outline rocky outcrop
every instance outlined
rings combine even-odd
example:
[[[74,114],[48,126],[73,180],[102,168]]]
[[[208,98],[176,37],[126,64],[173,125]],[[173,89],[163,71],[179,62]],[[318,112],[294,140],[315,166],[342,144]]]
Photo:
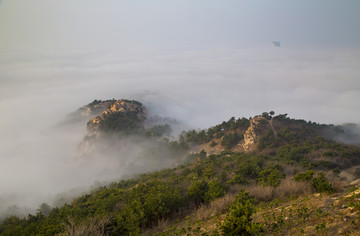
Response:
[[[258,129],[261,124],[262,121],[266,121],[266,119],[264,117],[260,116],[258,117],[257,117],[250,119],[250,125],[249,127],[244,134],[244,138],[242,146],[245,152],[248,152],[256,150],[257,146],[257,143],[259,138],[257,132]]]
[[[230,134],[234,132],[243,137],[237,144],[231,148],[231,151],[238,152],[252,152],[257,150],[260,139],[264,134],[270,127],[270,122],[265,117],[261,116],[256,116],[258,117],[250,118],[250,123],[248,129],[238,129],[235,131],[231,131],[225,130],[226,134]],[[205,144],[199,145],[197,147],[197,151],[203,150],[210,154],[219,154],[227,149],[221,144],[224,136],[219,138],[215,138]],[[214,143],[217,145],[210,145]]]
[[[100,101],[96,100],[88,105],[82,108],[83,116],[89,116],[93,117],[87,122],[87,129],[88,133],[78,147],[78,155],[82,156],[92,152],[96,148],[97,142],[101,140],[104,141],[101,145],[105,145],[106,141],[104,140],[110,141],[105,137],[111,137],[111,135],[132,134],[143,128],[145,119],[147,119],[148,111],[140,102],[122,99],[120,100],[116,100]],[[98,114],[95,118],[92,114]]]
[[[98,100],[95,100],[89,104],[82,107],[71,113],[67,115],[64,121],[60,122],[60,125],[67,125],[75,123],[82,123],[87,122],[92,118],[99,115],[103,112],[111,107],[116,101],[117,100],[113,99],[111,100],[102,101]]]
[[[129,123],[141,125],[147,117],[148,113],[147,109],[140,103],[136,101],[131,101],[121,99],[123,100],[117,100],[112,103],[108,108],[99,115],[89,120],[88,125],[87,123],[87,128],[90,133],[94,133],[104,131],[109,131],[108,129],[113,126],[115,131],[121,131],[121,123]],[[110,123],[106,126],[107,122]]]
[[[79,109],[78,111],[82,117],[91,118],[99,115],[106,110],[110,108],[113,104],[117,102],[117,100],[113,99],[114,100],[109,100],[103,101],[95,100],[91,103]]]

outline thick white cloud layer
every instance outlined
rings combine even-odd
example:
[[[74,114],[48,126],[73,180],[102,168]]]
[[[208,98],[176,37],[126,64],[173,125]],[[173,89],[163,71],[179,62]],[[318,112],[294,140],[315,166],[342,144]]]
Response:
[[[274,110],[278,113],[288,113],[292,117],[326,123],[360,122],[360,69],[358,65],[360,58],[359,51],[344,49],[320,50],[280,48],[270,48],[211,50],[129,50],[105,52],[76,51],[35,53],[2,54],[0,68],[0,107],[1,111],[0,136],[0,188],[2,192],[3,203],[30,206],[38,204],[49,196],[73,188],[90,185],[97,180],[108,180],[122,175],[119,163],[115,166],[113,157],[87,160],[79,160],[75,156],[77,146],[85,134],[85,122],[77,126],[56,126],[69,113],[95,99],[123,98],[140,100],[155,113],[176,118],[185,122],[192,127],[207,128],[231,117],[249,117],[265,111]],[[119,169],[111,168],[118,165]]]
[[[251,116],[263,111],[273,109],[278,112],[286,112],[295,117],[327,123],[359,122],[360,70],[358,63],[360,59],[359,50],[349,49],[301,49],[264,47],[255,49],[191,50],[130,50],[99,52],[91,52],[73,51],[61,52],[2,54],[0,68],[1,74],[0,103],[5,109],[21,110],[25,114],[35,115],[40,113],[42,117],[49,118],[54,114],[59,117],[95,99],[122,98],[136,98],[155,102],[164,107],[163,112],[181,119],[191,118],[190,123],[195,126],[205,127],[232,116]],[[13,121],[12,113],[6,112],[2,119]],[[6,122],[2,122],[2,126],[9,127]]]

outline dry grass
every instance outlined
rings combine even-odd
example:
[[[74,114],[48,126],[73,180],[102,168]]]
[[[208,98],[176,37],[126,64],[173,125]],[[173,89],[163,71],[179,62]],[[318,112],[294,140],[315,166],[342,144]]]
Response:
[[[74,236],[103,236],[108,235],[104,232],[106,232],[106,227],[110,221],[110,218],[93,218],[86,222],[79,223],[79,219],[69,217],[66,223],[64,223],[65,235]]]
[[[215,215],[216,214],[221,214],[227,211],[227,210],[232,203],[234,199],[234,194],[226,194],[226,195],[209,203],[210,204],[200,206],[193,214],[193,218],[197,220],[204,220],[209,218]]]
[[[267,186],[266,187],[257,185],[249,185],[251,186],[246,186],[245,189],[247,191],[252,195],[254,196],[256,200],[261,201],[268,201],[272,199],[273,197],[273,187]]]
[[[190,205],[181,210],[180,212],[170,218],[166,219],[161,219],[151,228],[149,228],[142,233],[142,235],[153,235],[159,232],[163,232],[167,229],[172,225],[177,225],[177,223],[180,219],[184,219],[188,217],[194,220],[200,220],[205,221],[212,217],[212,216],[225,213],[230,205],[233,203],[234,197],[237,192],[235,193],[229,193],[220,198],[217,199],[208,204],[204,204],[197,208],[195,205]],[[239,188],[236,187],[231,190],[234,191]]]
[[[347,207],[351,201],[353,203],[359,202],[359,198],[352,198],[350,201],[346,192],[329,195],[325,194],[308,194],[295,199],[289,199],[289,201],[284,201],[278,202],[278,205],[270,204],[263,208],[259,208],[258,212],[253,217],[254,221],[265,225],[263,235],[360,235],[359,226],[359,219],[358,217],[359,211],[352,207]]]
[[[286,164],[282,164],[281,166],[283,167],[284,172],[286,175],[287,176],[293,176],[295,175],[297,171],[295,170],[294,166]]]
[[[196,211],[192,213],[192,218],[196,219],[197,220],[204,220],[209,218],[215,215],[216,214],[222,214],[226,212],[231,204],[233,203],[234,197],[240,190],[242,187],[239,185],[232,185],[229,190],[227,194],[220,198],[216,199],[208,204],[204,204],[199,207]]]
[[[285,180],[281,181],[280,185],[276,187],[266,186],[253,185],[245,187],[245,188],[250,194],[254,196],[256,200],[261,201],[269,201],[275,198],[282,198],[289,197],[293,195],[295,195],[299,196],[304,195],[311,194],[312,192],[311,184],[306,182],[296,182],[294,181],[290,178],[286,178]]]
[[[336,192],[340,192],[344,190],[344,189],[348,184],[347,182],[343,180],[338,176],[332,173],[328,173],[326,176],[329,181],[333,186]]]
[[[163,218],[159,220],[158,220],[157,224],[155,228],[156,228],[156,232],[161,232],[168,228],[170,224],[170,223],[169,219],[165,219]]]
[[[233,195],[237,194],[240,190],[241,188],[242,190],[243,186],[236,184],[231,186],[230,187],[228,191],[228,194],[232,194]]]
[[[291,178],[287,178],[281,182],[279,186],[275,187],[275,197],[281,197],[279,198],[288,197],[294,195],[300,196],[301,195],[305,195],[312,194],[313,192],[312,188],[310,183],[306,182],[296,182],[291,179]]]

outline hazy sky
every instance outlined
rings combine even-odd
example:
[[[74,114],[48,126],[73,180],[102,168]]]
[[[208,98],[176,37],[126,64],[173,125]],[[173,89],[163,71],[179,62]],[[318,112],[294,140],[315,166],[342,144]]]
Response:
[[[360,1],[356,0],[228,0],[151,0],[13,0],[1,0],[0,5],[0,50],[84,48],[116,48],[166,45],[171,47],[175,46],[204,45],[227,47],[236,45],[266,43],[273,40],[280,40],[284,45],[338,45],[342,46],[359,45],[360,41],[360,32],[358,28],[360,24]]]
[[[277,113],[288,113],[292,117],[326,123],[360,122],[360,0],[352,0],[149,0],[0,0],[0,214],[8,205],[17,204],[36,207],[49,196],[82,185],[90,185],[94,180],[105,179],[103,172],[113,177],[122,175],[117,169],[108,167],[103,157],[98,160],[77,160],[74,153],[86,132],[85,123],[78,127],[64,128],[56,126],[69,113],[95,99],[125,98],[139,100],[158,114],[173,117],[186,122],[192,127],[206,128],[233,117],[250,117],[272,109]],[[273,40],[281,41],[281,47],[277,48],[271,46]]]

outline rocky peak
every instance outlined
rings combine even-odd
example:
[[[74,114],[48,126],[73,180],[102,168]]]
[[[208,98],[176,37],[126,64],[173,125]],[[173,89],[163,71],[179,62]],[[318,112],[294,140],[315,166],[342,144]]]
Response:
[[[117,100],[113,99],[111,100],[102,101],[100,100],[95,100],[87,105],[82,107],[78,110],[78,113],[82,116],[80,117],[89,118],[87,119],[92,118],[99,115],[104,111],[110,108]]]
[[[137,115],[147,115],[143,112],[147,113],[146,109],[143,107],[141,103],[133,100],[132,101],[126,100],[117,100],[111,105],[107,112],[121,112],[125,113],[130,112],[141,112]],[[143,118],[145,118],[144,116]]]
[[[91,117],[100,115],[102,112],[108,109],[117,101],[114,99],[112,100],[101,101],[99,100],[95,100],[91,103],[87,105],[85,110]]]
[[[140,102],[127,100],[121,99],[123,100],[116,100],[110,104],[106,104],[101,105],[102,108],[104,105],[108,105],[110,106],[99,115],[89,120],[87,126],[88,130],[92,133],[102,131],[109,131],[113,130],[120,131],[126,128],[126,129],[141,125],[145,120],[147,118],[148,112],[147,110]]]

